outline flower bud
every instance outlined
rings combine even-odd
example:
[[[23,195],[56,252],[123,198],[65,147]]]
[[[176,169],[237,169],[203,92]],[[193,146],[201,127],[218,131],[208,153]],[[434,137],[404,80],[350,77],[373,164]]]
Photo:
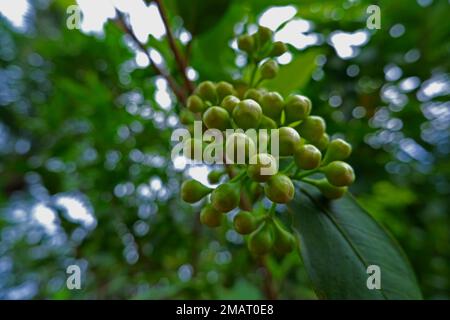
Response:
[[[278,203],[286,203],[292,200],[294,196],[295,190],[294,186],[290,178],[284,174],[278,173],[270,178],[266,183],[264,189],[266,196],[272,201]]]
[[[279,152],[281,156],[288,156],[293,155],[293,154],[295,150],[298,146],[300,142],[300,137],[297,131],[294,129],[290,127],[281,127],[279,130]]]
[[[216,91],[220,102],[221,101],[227,96],[232,95],[236,92],[235,91],[233,87],[230,83],[224,81],[220,81],[216,86]]]
[[[308,116],[297,128],[297,129],[301,136],[310,142],[316,142],[320,140],[324,134],[326,129],[326,125],[324,119],[318,116]]]
[[[273,32],[269,28],[261,26],[259,26],[257,34],[258,36],[259,43],[259,47],[262,48],[270,41],[272,40]]]
[[[255,45],[253,37],[247,34],[243,35],[242,35],[237,39],[238,47],[239,49],[247,53],[248,54],[252,54],[254,50]]]
[[[318,188],[325,197],[331,200],[334,200],[343,197],[347,190],[347,187],[337,187],[330,184],[327,180],[328,179],[321,179],[319,180],[315,180],[315,181],[314,185]]]
[[[209,204],[208,204],[201,210],[200,215],[200,222],[205,225],[211,228],[214,228],[220,226],[223,218],[223,214],[220,212],[216,210]]]
[[[252,88],[251,88],[247,90],[244,96],[244,99],[250,99],[255,101],[259,104],[263,95],[263,94],[260,90]]]
[[[247,175],[254,181],[261,182],[265,182],[278,172],[278,164],[276,159],[272,155],[265,153],[262,153],[255,155],[250,159],[249,163],[247,170]]]
[[[220,170],[213,170],[209,172],[207,178],[209,183],[212,184],[218,184],[220,180],[220,178],[224,175],[224,171]]]
[[[311,101],[307,97],[300,95],[292,95],[286,100],[285,113],[285,122],[288,124],[293,123],[297,121],[306,119],[309,115],[311,111]]]
[[[344,162],[340,161],[333,161],[326,166],[322,170],[330,184],[339,187],[348,186],[353,183],[355,179],[355,175],[352,167],[348,164]]]
[[[283,98],[279,93],[275,92],[268,92],[263,95],[260,101],[261,109],[262,107],[263,114],[277,121],[280,119],[281,113],[284,107],[284,103]]]
[[[271,79],[275,78],[278,73],[279,69],[278,63],[275,61],[270,59],[263,63],[260,68],[261,76],[262,79]]]
[[[179,115],[180,121],[183,125],[188,125],[194,122],[195,118],[193,113],[191,111],[184,109],[183,108],[180,112],[180,117]]]
[[[187,100],[187,107],[190,111],[195,113],[199,113],[203,112],[206,107],[206,106],[201,98],[197,95],[191,95]]]
[[[315,146],[308,144],[301,146],[295,150],[294,155],[294,160],[298,168],[307,170],[311,170],[319,167],[321,160],[322,155],[320,151]]]
[[[352,149],[351,145],[347,142],[341,139],[335,139],[330,142],[327,149],[324,159],[324,164],[327,164],[333,161],[340,160],[344,160],[349,157],[352,151]]]
[[[240,234],[245,235],[249,234],[255,230],[257,226],[257,220],[254,215],[250,212],[246,211],[241,211],[235,215],[233,222],[235,230]]]
[[[327,149],[329,142],[330,139],[328,134],[324,133],[322,137],[317,141],[313,143],[320,151],[323,151]]]
[[[221,106],[228,111],[228,112],[231,116],[234,109],[240,101],[238,97],[231,95],[227,95],[222,101]]]
[[[256,128],[258,127],[261,120],[262,114],[262,110],[259,104],[255,100],[247,99],[242,101],[234,108],[233,113],[233,117],[234,121],[237,125],[239,127],[243,129]]]
[[[191,179],[192,180],[187,180],[182,183],[181,190],[181,196],[184,201],[190,203],[194,203],[199,201],[200,200],[212,191],[213,190],[205,186],[199,182],[195,180]]]
[[[269,56],[273,57],[277,57],[283,55],[286,51],[287,53],[287,48],[286,44],[280,41],[275,41],[277,42],[274,42],[273,46],[269,54]]]
[[[216,87],[214,83],[210,81],[205,81],[201,83],[200,83],[196,89],[196,94],[206,101],[209,101],[214,104],[217,100],[217,96]]]
[[[250,234],[248,242],[248,247],[250,252],[256,255],[263,255],[269,253],[272,247],[274,241],[271,226],[265,222],[256,230]]]
[[[215,189],[213,191],[211,195],[211,202],[213,207],[220,212],[228,212],[235,208],[239,205],[240,197],[240,188],[239,184],[233,183],[224,183],[219,186]]]
[[[278,126],[276,122],[272,119],[268,117],[263,115],[261,119],[261,121],[259,127],[261,129],[276,129]]]
[[[210,129],[217,129],[223,131],[231,127],[230,118],[230,117],[228,113],[224,108],[216,106],[214,106],[209,108],[204,112],[203,117],[203,122],[209,130]]]

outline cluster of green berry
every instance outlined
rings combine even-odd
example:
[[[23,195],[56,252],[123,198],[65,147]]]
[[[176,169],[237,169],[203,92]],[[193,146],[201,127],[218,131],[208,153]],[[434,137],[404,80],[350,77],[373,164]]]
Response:
[[[245,86],[240,82],[235,85],[225,82],[214,83],[210,81],[201,82],[187,102],[187,109],[182,113],[181,121],[189,127],[195,118],[202,119],[203,129],[216,129],[223,131],[230,128],[237,129],[278,129],[278,153],[274,154],[270,151],[249,155],[245,164],[225,164],[226,168],[212,171],[207,178],[213,184],[219,184],[227,172],[230,178],[214,189],[208,187],[195,180],[187,180],[182,184],[181,195],[185,202],[194,203],[210,195],[200,214],[200,222],[210,227],[219,227],[223,221],[223,214],[238,208],[242,209],[234,217],[234,228],[239,234],[248,235],[248,247],[251,252],[258,255],[266,254],[273,250],[279,253],[286,254],[294,249],[297,242],[295,237],[275,214],[276,204],[286,204],[294,198],[295,188],[292,180],[300,180],[315,186],[329,199],[341,198],[355,178],[352,166],[342,161],[350,156],[352,149],[350,144],[341,139],[330,140],[326,132],[326,123],[322,117],[310,115],[312,107],[310,99],[301,95],[294,94],[284,98],[279,93],[268,91],[259,87],[263,81],[275,77],[278,71],[278,64],[273,58],[286,52],[286,44],[271,41],[273,35],[269,29],[260,26],[256,34],[239,36],[238,47],[248,55],[250,72]],[[246,150],[250,150],[252,146],[262,142],[260,135],[256,140],[245,133],[234,133],[232,137],[224,142],[226,151],[229,143],[240,137]],[[265,210],[259,201],[264,194],[272,203],[270,210]],[[189,145],[203,149],[208,147],[203,142],[190,139]],[[276,168],[268,174],[262,170],[265,168]],[[317,174],[324,176],[314,179],[309,176]],[[281,160],[286,163],[281,169]],[[254,83],[257,74],[260,79]],[[266,140],[272,139],[267,135]]]

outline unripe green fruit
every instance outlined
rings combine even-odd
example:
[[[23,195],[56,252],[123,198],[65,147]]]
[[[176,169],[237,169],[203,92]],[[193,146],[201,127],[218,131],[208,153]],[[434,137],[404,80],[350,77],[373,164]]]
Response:
[[[299,147],[295,151],[294,156],[294,160],[298,168],[307,170],[311,170],[319,167],[321,161],[322,155],[320,151],[313,145],[308,144]]]
[[[217,99],[217,96],[216,87],[214,83],[210,81],[205,81],[201,83],[200,83],[197,88],[196,90],[196,94],[206,101],[210,101],[212,103],[216,103]]]
[[[318,141],[313,143],[318,149],[322,151],[326,150],[329,144],[329,141],[330,139],[328,134],[324,133],[324,134]]]
[[[195,180],[191,179],[192,180],[187,180],[182,183],[181,190],[181,196],[184,201],[190,203],[194,203],[199,201],[200,200],[212,191],[213,190],[205,186],[199,182]]]
[[[256,255],[263,255],[269,253],[273,245],[274,241],[272,231],[270,227],[267,223],[263,223],[257,230],[250,234],[248,242],[248,247],[250,252]]]
[[[211,228],[217,227],[220,226],[223,218],[223,214],[215,209],[210,205],[209,204],[203,208],[200,213],[200,222],[205,225]]]
[[[222,101],[221,106],[228,111],[228,112],[231,116],[234,109],[240,101],[240,99],[235,96],[231,95],[227,95]]]
[[[268,92],[263,95],[260,101],[261,109],[262,107],[263,114],[275,120],[279,120],[280,118],[281,113],[284,107],[284,103],[283,98],[279,93],[275,92]]]
[[[259,47],[261,48],[270,41],[272,40],[273,32],[269,28],[261,26],[259,26],[257,35],[258,33]]]
[[[211,198],[211,202],[213,207],[220,212],[228,212],[235,208],[239,205],[240,197],[240,188],[239,184],[233,183],[224,183],[212,191]]]
[[[263,98],[263,93],[259,90],[257,89],[251,88],[247,90],[244,96],[244,99],[250,99],[255,101],[259,104],[261,100],[262,96]]]
[[[257,226],[256,221],[256,219],[252,213],[247,211],[240,211],[239,213],[235,215],[233,222],[235,230],[240,234],[245,235],[249,234],[255,230]]]
[[[278,164],[276,159],[272,155],[265,153],[262,153],[255,155],[250,159],[249,163],[247,170],[247,174],[253,181],[262,182],[269,180],[271,176],[275,175],[278,171]]]
[[[316,142],[320,140],[324,134],[326,129],[326,124],[323,118],[316,116],[308,116],[297,128],[297,129],[301,136],[311,142]]]
[[[293,154],[295,150],[298,146],[300,142],[300,136],[296,130],[290,127],[281,127],[279,130],[279,154],[282,156],[288,156],[293,155]]]
[[[192,112],[196,113],[203,112],[203,111],[206,107],[206,106],[201,98],[197,95],[191,95],[187,100],[187,108]]]
[[[247,54],[251,54],[253,52],[255,45],[253,37],[247,34],[243,35],[241,35],[237,40],[238,48],[243,51],[247,53]]]
[[[256,151],[256,147],[254,141],[250,137],[243,133],[237,132],[226,137],[225,154],[227,163],[233,163],[244,164],[248,163],[249,158],[253,156]]]
[[[337,187],[330,184],[327,180],[328,179],[322,179],[320,180],[316,180],[314,184],[321,192],[325,197],[331,200],[337,199],[342,197],[346,192],[347,191],[347,187]]]
[[[295,245],[295,240],[294,236],[282,227],[278,221],[275,221],[274,234],[274,250],[280,254],[286,254],[290,252],[294,249]]]
[[[220,180],[220,178],[224,175],[224,171],[220,170],[214,170],[210,172],[209,171],[207,178],[209,183],[212,184],[218,184]]]
[[[290,124],[300,120],[306,119],[309,115],[311,111],[311,101],[307,97],[299,95],[291,95],[286,102],[285,111],[285,115],[286,123]]]
[[[275,41],[277,42],[274,42],[273,46],[269,54],[269,56],[273,57],[277,57],[283,55],[288,50],[286,44],[280,41]]]
[[[233,113],[233,117],[234,121],[237,125],[239,127],[243,129],[256,128],[258,127],[261,120],[262,114],[262,110],[259,104],[255,100],[247,99],[242,101],[234,108]]]
[[[348,164],[344,162],[340,161],[333,161],[325,167],[322,170],[330,184],[338,187],[349,186],[354,182],[355,178],[354,172],[352,167]]]
[[[293,184],[290,178],[284,174],[278,173],[270,178],[266,183],[264,188],[266,196],[272,201],[278,203],[286,203],[292,200],[294,196],[295,189]]]
[[[221,101],[227,96],[232,95],[236,92],[235,91],[233,87],[230,83],[224,81],[220,81],[216,86],[216,91],[220,102]]]
[[[183,144],[183,155],[187,158],[191,159],[192,160],[196,160],[200,161],[202,160],[203,150],[203,143],[201,140],[193,138],[188,138],[190,139],[185,140]]]
[[[193,113],[191,111],[184,109],[183,108],[180,112],[180,116],[179,116],[181,124],[188,125],[194,122],[195,118]]]
[[[209,108],[204,112],[203,117],[203,122],[206,126],[208,129],[212,129],[225,130],[231,127],[230,118],[229,114],[228,113],[224,108],[216,106],[214,106]]]
[[[259,128],[264,129],[276,129],[278,126],[276,122],[272,119],[268,117],[263,115],[260,122]]]
[[[278,73],[279,69],[278,63],[276,61],[272,60],[268,60],[262,64],[260,68],[261,76],[262,79],[271,79],[275,78]]]
[[[345,141],[341,139],[335,139],[330,142],[327,149],[324,159],[324,164],[330,163],[330,162],[338,160],[344,160],[349,157],[352,151],[352,148],[350,144]]]

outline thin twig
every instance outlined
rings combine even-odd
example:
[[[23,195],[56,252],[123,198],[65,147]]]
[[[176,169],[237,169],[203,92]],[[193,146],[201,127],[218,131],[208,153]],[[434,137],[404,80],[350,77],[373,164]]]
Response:
[[[126,33],[132,38],[135,43],[146,55],[149,60],[151,66],[156,74],[160,75],[166,79],[170,87],[177,98],[181,103],[185,103],[186,97],[184,93],[176,82],[173,78],[167,71],[162,68],[158,67],[154,60],[151,58],[150,54],[144,44],[142,44],[128,25],[125,21],[123,14],[116,10],[118,17],[118,24],[123,30]]]
[[[162,19],[165,27],[166,32],[169,45],[173,53],[178,67],[184,81],[186,90],[190,94],[194,91],[194,87],[192,83],[187,76],[186,72],[187,68],[187,64],[186,60],[182,55],[175,42],[173,34],[170,27],[166,11],[163,5],[162,0],[153,0],[155,1]]]

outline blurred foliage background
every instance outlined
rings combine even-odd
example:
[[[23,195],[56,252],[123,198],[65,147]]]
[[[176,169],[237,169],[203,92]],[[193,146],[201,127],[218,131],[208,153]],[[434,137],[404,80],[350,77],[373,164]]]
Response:
[[[191,175],[203,180],[209,168],[188,166],[182,159],[173,163],[170,159],[170,134],[179,124],[177,111],[180,107],[165,81],[148,66],[148,58],[117,24],[113,3],[131,25],[139,40],[144,41],[153,59],[182,83],[154,3],[139,1],[78,1],[84,16],[81,30],[68,30],[66,8],[74,1],[25,0],[21,1],[0,1],[0,299],[122,298],[127,299],[191,298],[264,298],[264,280],[268,272],[280,298],[316,299],[300,259],[295,253],[281,260],[271,256],[266,271],[250,256],[241,237],[229,227],[212,231],[198,225],[198,210],[179,201],[178,189],[183,176]],[[450,81],[449,77],[450,31],[450,2],[444,0],[350,1],[191,0],[164,0],[173,33],[189,64],[188,75],[191,80],[234,80],[241,72],[246,59],[236,51],[235,36],[255,29],[258,22],[277,31],[275,38],[289,43],[290,52],[279,58],[283,75],[269,85],[285,92],[298,92],[311,97],[316,114],[324,116],[334,137],[344,137],[353,144],[355,151],[350,161],[358,176],[352,191],[377,220],[392,232],[406,252],[416,273],[425,299],[448,299],[450,294],[450,160]],[[83,270],[82,290],[66,289],[66,266],[77,263]],[[372,4],[381,7],[381,30],[366,29],[367,7]]]

